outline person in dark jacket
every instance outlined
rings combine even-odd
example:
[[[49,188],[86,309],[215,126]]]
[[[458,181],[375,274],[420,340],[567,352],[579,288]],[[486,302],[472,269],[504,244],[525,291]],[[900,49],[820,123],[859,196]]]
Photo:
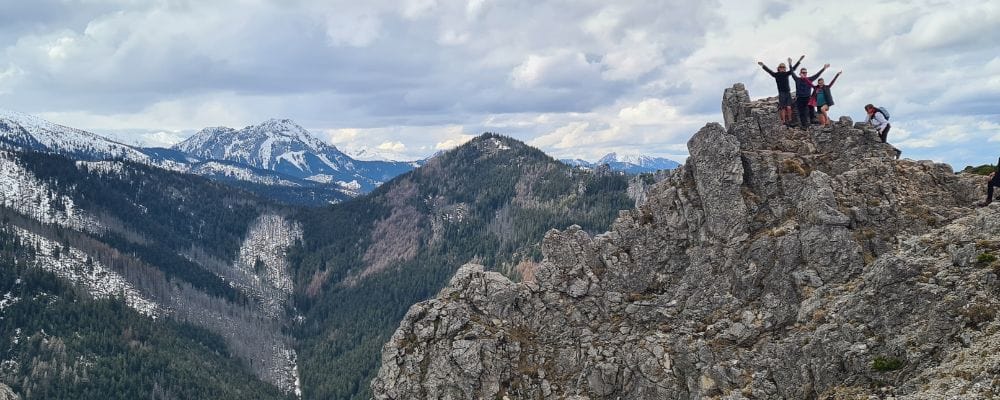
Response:
[[[828,113],[830,107],[834,105],[831,89],[843,71],[838,71],[837,73],[829,85],[826,85],[823,78],[818,79],[812,95],[812,101],[814,101],[817,108],[819,116],[819,123],[825,126],[829,125],[830,121]]]
[[[826,63],[823,68],[815,75],[809,76],[806,68],[800,69],[799,76],[791,76],[795,80],[796,88],[796,106],[801,129],[809,129],[811,119],[810,114],[810,101],[814,85],[812,82],[821,76],[824,71],[830,66]]]
[[[988,176],[987,181],[987,196],[985,201],[977,204],[979,205],[977,206],[984,207],[992,203],[994,191],[994,187],[1000,186],[1000,175],[995,171]],[[1000,160],[998,160],[998,168],[1000,168]]]
[[[777,72],[773,72],[762,62],[758,61],[758,65],[762,67],[765,71],[775,79],[778,90],[778,102],[779,118],[782,124],[789,124],[792,118],[792,100],[791,91],[788,78],[793,75],[793,72],[799,65],[804,58],[803,54],[798,61],[792,65],[791,58],[788,58],[788,64],[792,66],[788,70],[785,63],[780,63],[777,67]]]

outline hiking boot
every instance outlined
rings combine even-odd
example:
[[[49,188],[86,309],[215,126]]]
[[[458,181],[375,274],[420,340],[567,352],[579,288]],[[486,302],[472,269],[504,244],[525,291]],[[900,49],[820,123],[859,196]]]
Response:
[[[989,201],[983,201],[985,202],[980,202],[975,205],[978,207],[985,207],[991,204],[991,202]]]

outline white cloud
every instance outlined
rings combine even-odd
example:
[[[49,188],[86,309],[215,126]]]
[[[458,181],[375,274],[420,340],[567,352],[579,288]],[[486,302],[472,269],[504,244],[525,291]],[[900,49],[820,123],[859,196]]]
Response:
[[[432,13],[437,8],[438,4],[436,0],[404,0],[402,14],[406,19],[416,19],[425,17]]]
[[[605,78],[611,80],[635,80],[661,66],[665,64],[663,44],[659,42],[647,32],[638,30],[630,30],[624,40],[604,57],[603,63],[607,68],[604,72]]]
[[[893,141],[915,156],[972,164],[993,150],[972,144],[1000,139],[1000,59],[992,42],[1000,33],[1000,7],[994,2],[939,1],[879,2],[856,0],[834,3],[748,1],[719,3],[670,0],[611,3],[593,0],[559,2],[470,0],[464,2],[424,1],[220,0],[211,2],[119,1],[45,3],[46,10],[15,9],[17,24],[0,31],[0,81],[0,106],[42,115],[61,123],[100,132],[121,131],[160,141],[207,126],[244,126],[271,117],[290,117],[339,146],[375,148],[387,143],[409,159],[423,157],[440,147],[452,147],[486,130],[512,135],[558,156],[596,158],[609,151],[683,155],[685,142],[703,123],[720,120],[719,99],[724,88],[743,81],[754,97],[775,96],[774,81],[756,66],[758,59],[771,65],[806,53],[805,66],[814,71],[825,61],[844,73],[834,90],[834,115],[847,114],[859,120],[866,102],[886,106],[893,112]]]
[[[79,111],[37,113],[43,118],[64,125],[92,131],[113,130],[128,130],[143,126],[152,126],[171,131],[189,131],[209,126],[228,126],[241,127],[257,122],[261,118],[245,113],[224,96],[222,97],[206,98],[196,101],[192,99],[184,101],[167,101],[154,104],[136,113],[124,114],[98,115]]]
[[[11,64],[6,68],[0,71],[0,94],[7,93],[12,89],[9,88],[16,84],[19,78],[24,75],[24,71],[15,65]]]
[[[468,0],[466,7],[466,19],[471,22],[477,20],[483,14],[485,10],[488,6],[488,0]]]
[[[381,28],[381,21],[378,16],[366,12],[356,14],[337,14],[328,18],[326,22],[326,34],[330,40],[330,44],[334,46],[341,46],[364,47],[371,45],[379,36]]]
[[[559,50],[547,55],[532,54],[527,56],[523,62],[512,70],[511,77],[513,86],[517,88],[549,87],[554,88],[565,88],[579,85],[583,82],[594,79],[599,73],[599,66],[589,63],[583,53],[564,50]]]
[[[648,125],[661,124],[673,122],[679,118],[679,114],[676,108],[671,106],[663,99],[652,98],[643,100],[637,104],[630,106],[626,106],[619,111],[618,116],[623,123],[633,125]]]
[[[388,142],[388,141],[380,144],[376,147],[378,150],[390,152],[395,153],[402,153],[406,151],[406,145],[401,142],[397,141],[393,142]]]
[[[328,141],[329,141],[335,144],[351,144],[361,136],[361,130],[354,128],[344,128],[342,129],[328,129],[325,131]]]
[[[900,42],[912,50],[930,50],[943,49],[947,51],[950,47],[961,47],[973,45],[990,45],[995,41],[990,32],[995,32],[996,27],[1000,22],[1000,8],[994,2],[967,3],[962,7],[943,7],[935,12],[923,15],[912,25],[912,29],[900,37]]]
[[[555,129],[549,133],[539,136],[528,143],[541,148],[561,149],[575,148],[586,134],[590,125],[588,122],[571,122]]]
[[[431,135],[435,137],[437,141],[434,145],[434,149],[439,150],[444,150],[453,148],[461,145],[475,137],[475,135],[465,133],[465,128],[460,125],[449,125],[451,126],[438,127]]]

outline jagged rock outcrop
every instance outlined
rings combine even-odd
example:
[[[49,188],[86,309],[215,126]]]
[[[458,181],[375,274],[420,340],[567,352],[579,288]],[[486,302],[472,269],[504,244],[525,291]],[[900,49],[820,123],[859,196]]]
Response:
[[[633,210],[623,211],[611,231],[593,237],[577,227],[547,233],[542,245],[544,257],[532,281],[516,283],[476,265],[464,265],[436,299],[413,305],[382,353],[382,368],[372,384],[375,399],[585,398],[672,399],[842,399],[894,397],[908,399],[982,399],[1000,397],[1000,322],[995,319],[1000,288],[995,254],[1000,248],[1000,209],[970,207],[981,195],[981,179],[954,173],[948,165],[925,161],[895,160],[895,148],[880,142],[875,131],[844,117],[830,126],[801,131],[780,126],[772,99],[753,101],[740,83],[725,92],[723,103],[724,126],[711,122],[691,138],[687,163],[648,191],[644,202]]]

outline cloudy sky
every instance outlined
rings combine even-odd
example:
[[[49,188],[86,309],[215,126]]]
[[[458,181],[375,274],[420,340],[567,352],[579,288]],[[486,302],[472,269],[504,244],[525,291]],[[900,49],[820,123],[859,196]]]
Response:
[[[1000,3],[994,1],[840,1],[834,2],[716,1],[371,0],[367,1],[311,0],[0,0],[0,106],[136,143],[167,146],[206,126],[243,127],[270,118],[291,118],[325,140],[347,150],[368,147],[402,160],[420,158],[486,131],[500,132],[528,142],[555,156],[595,159],[610,151],[685,159],[687,139],[708,121],[719,121],[722,89],[744,81],[754,98],[776,95],[773,80],[755,65],[759,59],[772,67],[788,57],[807,56],[803,65],[815,72],[824,63],[833,64],[828,76],[845,71],[833,89],[837,104],[831,113],[861,119],[866,102],[886,106],[893,115],[891,138],[911,158],[945,161],[957,166],[995,162],[1000,150]]]

